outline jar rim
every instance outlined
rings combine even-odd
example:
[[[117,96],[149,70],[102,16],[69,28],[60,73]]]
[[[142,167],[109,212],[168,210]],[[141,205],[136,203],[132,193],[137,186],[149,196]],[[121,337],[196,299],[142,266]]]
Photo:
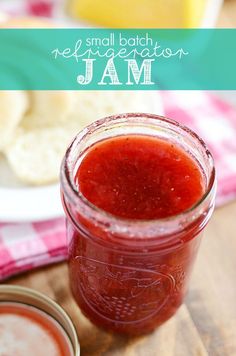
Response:
[[[196,210],[200,210],[205,201],[214,194],[216,187],[216,174],[214,160],[206,144],[196,133],[186,126],[179,123],[178,121],[154,114],[144,113],[124,113],[122,114],[109,116],[94,122],[79,132],[75,137],[68,148],[62,161],[60,177],[62,190],[66,197],[71,203],[85,208],[86,213],[90,216],[96,215],[96,218],[104,219],[104,224],[109,221],[110,224],[122,227],[136,228],[143,229],[153,226],[156,232],[158,226],[169,224],[173,224],[178,221],[188,219],[189,215]],[[100,127],[107,124],[112,123],[120,119],[128,120],[132,118],[135,119],[155,119],[174,127],[174,126],[180,129],[199,144],[203,149],[207,157],[208,163],[210,167],[210,171],[209,180],[206,185],[206,189],[203,195],[193,206],[178,214],[164,218],[143,220],[118,217],[99,208],[86,199],[82,194],[78,192],[75,182],[73,178],[68,164],[72,149],[78,143],[91,132],[93,132]]]

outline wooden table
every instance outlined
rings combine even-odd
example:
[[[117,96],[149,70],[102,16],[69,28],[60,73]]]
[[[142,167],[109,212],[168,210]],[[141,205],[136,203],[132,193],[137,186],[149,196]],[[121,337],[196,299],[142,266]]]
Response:
[[[112,356],[203,356],[236,356],[236,202],[221,208],[216,210],[213,217],[206,230],[191,282],[190,290],[185,302],[179,310],[177,314],[151,335],[134,339],[127,339],[109,334],[93,326],[81,313],[72,298],[68,286],[67,267],[65,263],[43,268],[10,280],[9,284],[18,284],[34,288],[50,296],[62,305],[72,318],[77,328],[81,346],[81,356],[107,355]],[[222,27],[236,27],[236,0],[226,0],[218,25]]]
[[[82,356],[108,355],[113,356],[189,356],[236,356],[236,201],[222,208],[216,210],[206,230],[191,282],[190,290],[185,302],[179,310],[177,314],[151,335],[134,339],[127,339],[109,334],[93,326],[81,313],[72,298],[68,286],[67,267],[64,263],[41,269],[10,280],[9,283],[28,286],[47,294],[61,304],[70,315],[76,325],[81,346]]]

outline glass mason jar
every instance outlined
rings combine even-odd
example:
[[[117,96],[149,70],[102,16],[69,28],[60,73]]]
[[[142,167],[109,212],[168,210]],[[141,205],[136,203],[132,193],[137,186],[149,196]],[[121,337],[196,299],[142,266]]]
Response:
[[[203,230],[212,214],[214,207],[216,185],[215,170],[212,156],[202,140],[197,135],[187,128],[172,120],[159,116],[148,114],[135,113],[118,115],[100,120],[87,127],[77,135],[65,154],[61,170],[61,185],[62,199],[67,218],[67,228],[69,259],[69,269],[70,283],[73,295],[83,313],[95,324],[111,331],[132,335],[137,335],[150,332],[173,315],[181,304],[186,293],[193,264],[197,253]],[[80,164],[88,149],[96,143],[104,139],[127,134],[151,135],[171,142],[182,147],[196,162],[204,177],[204,195],[192,208],[178,215],[167,218],[155,220],[133,220],[121,218],[109,214],[90,203],[81,193],[75,183],[74,178]]]

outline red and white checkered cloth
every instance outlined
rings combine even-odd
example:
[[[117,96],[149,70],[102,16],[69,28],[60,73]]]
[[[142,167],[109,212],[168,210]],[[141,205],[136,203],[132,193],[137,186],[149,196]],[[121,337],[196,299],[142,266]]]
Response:
[[[218,184],[217,201],[217,205],[221,205],[235,198],[236,196],[236,108],[230,105],[211,93],[198,91],[174,91],[162,93],[166,117],[172,118],[189,127],[199,135],[207,144],[214,157],[217,173]]]
[[[64,260],[67,255],[65,228],[65,222],[63,218],[53,220],[44,222],[16,224],[0,224],[0,281],[5,279],[13,275],[41,266]]]
[[[205,140],[214,156],[215,160],[218,177],[218,185],[217,204],[219,205],[236,198],[236,109],[214,96],[206,92],[187,92],[179,91],[177,92],[162,92],[161,94],[163,99],[166,116],[174,119],[190,127]],[[65,227],[64,219],[60,218],[55,220],[38,223],[10,224],[0,224],[0,281],[18,273],[32,269],[36,267],[60,261],[66,259],[67,255]],[[1,0],[0,6],[0,10],[6,11],[12,15],[22,15],[26,14],[46,16],[56,15],[59,3],[63,3],[63,0]]]

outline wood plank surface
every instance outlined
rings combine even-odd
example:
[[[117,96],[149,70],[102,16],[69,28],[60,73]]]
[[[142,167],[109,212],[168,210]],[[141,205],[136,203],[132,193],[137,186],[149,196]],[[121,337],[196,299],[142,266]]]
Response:
[[[66,262],[28,273],[12,279],[8,283],[31,287],[48,295],[62,305],[72,318],[76,326],[81,346],[81,356],[98,356],[102,355],[109,356],[168,356],[236,356],[236,202],[235,202],[216,210],[206,230],[192,277],[190,289],[185,302],[174,317],[153,333],[144,337],[129,339],[107,333],[95,327],[83,316],[73,300],[69,289]],[[223,27],[236,27],[236,0],[226,0],[217,25]]]
[[[73,300],[69,290],[66,263],[43,268],[12,279],[8,283],[18,284],[34,288],[50,296],[62,305],[72,318],[77,328],[83,356],[89,356],[101,355],[112,356],[122,355],[131,356],[236,356],[236,201],[215,211],[213,217],[208,226],[205,233],[194,270],[188,295],[184,303],[175,316],[154,332],[148,336],[132,339],[115,336],[97,328],[93,325],[83,316]]]

